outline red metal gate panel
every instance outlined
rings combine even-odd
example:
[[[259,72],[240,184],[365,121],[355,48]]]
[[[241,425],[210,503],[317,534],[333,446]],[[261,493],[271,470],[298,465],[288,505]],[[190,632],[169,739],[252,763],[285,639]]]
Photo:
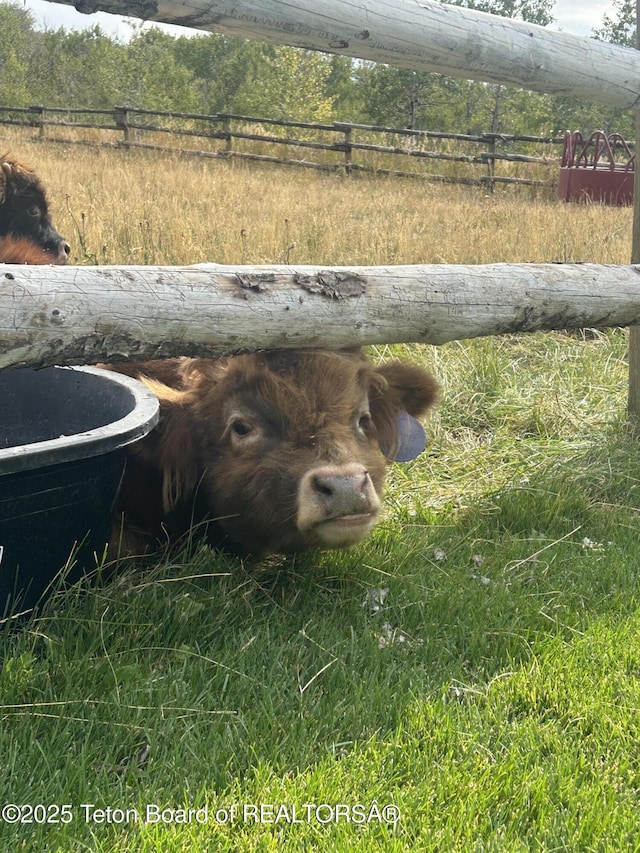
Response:
[[[608,136],[602,131],[594,131],[586,141],[579,131],[572,133],[566,131],[564,139],[564,146],[557,195],[560,200],[568,201],[591,202],[619,205],[632,204],[634,183],[634,164],[635,156],[631,152],[627,143],[620,135],[615,133]]]

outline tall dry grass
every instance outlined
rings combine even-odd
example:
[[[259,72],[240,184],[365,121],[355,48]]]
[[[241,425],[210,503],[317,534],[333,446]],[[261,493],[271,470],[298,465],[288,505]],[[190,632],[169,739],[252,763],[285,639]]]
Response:
[[[7,131],[0,139],[0,147],[31,163],[47,185],[57,225],[71,242],[73,263],[120,264],[187,264],[208,261],[233,264],[275,263],[345,265],[413,264],[422,263],[568,262],[628,263],[630,257],[632,212],[629,208],[567,205],[548,197],[533,197],[531,190],[498,187],[492,197],[480,189],[418,182],[413,180],[355,175],[349,178],[288,167],[209,160],[164,153],[113,150],[33,141],[24,131]]]

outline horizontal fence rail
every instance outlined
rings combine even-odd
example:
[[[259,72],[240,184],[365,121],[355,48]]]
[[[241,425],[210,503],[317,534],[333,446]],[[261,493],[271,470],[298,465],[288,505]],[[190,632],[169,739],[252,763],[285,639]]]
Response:
[[[223,113],[213,115],[160,111],[120,106],[109,109],[70,108],[35,105],[27,107],[0,106],[0,125],[35,128],[38,139],[70,143],[89,144],[176,152],[193,156],[247,160],[296,166],[346,174],[365,173],[417,178],[432,181],[483,186],[492,191],[499,183],[551,188],[556,186],[563,138],[487,133],[478,135],[440,132],[340,122],[323,124]]]
[[[242,266],[202,264],[188,267],[123,266],[115,267],[13,266],[0,289],[0,368],[13,365],[85,364],[106,361],[144,360],[178,355],[207,356],[257,349],[419,342],[437,345],[459,339],[542,330],[630,325],[640,322],[640,267],[585,264],[553,264],[425,265],[369,267],[321,267],[305,265]]]
[[[399,67],[497,83],[624,108],[640,107],[640,56],[633,49],[551,30],[531,23],[428,0],[290,0],[158,0],[133,3],[121,0],[60,0],[86,13],[101,11],[176,24],[248,38],[345,55]]]

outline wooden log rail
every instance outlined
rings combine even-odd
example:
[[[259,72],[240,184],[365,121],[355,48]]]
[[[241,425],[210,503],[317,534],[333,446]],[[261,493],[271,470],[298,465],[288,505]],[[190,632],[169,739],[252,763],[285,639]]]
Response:
[[[212,115],[142,109],[120,106],[109,109],[49,107],[38,105],[23,108],[0,106],[0,124],[36,127],[39,139],[171,151],[203,157],[230,157],[298,166],[327,171],[343,171],[346,175],[356,171],[465,184],[519,183],[534,186],[556,186],[557,171],[545,180],[495,174],[496,161],[559,166],[562,138],[490,133],[479,135],[451,133],[340,122],[329,124],[290,121],[224,113]],[[415,161],[436,161],[465,164],[486,169],[486,174],[440,175],[419,168],[415,171],[354,162],[354,156],[359,152],[392,156]],[[510,147],[519,143],[557,147],[558,153],[549,157],[497,150],[498,145]],[[108,132],[108,141],[98,143],[54,135],[59,129],[72,130],[88,129]],[[267,147],[303,148],[299,160],[293,156],[277,156],[272,153],[241,150],[238,146],[243,140]],[[215,151],[176,147],[175,142],[181,137],[224,141],[224,146]],[[448,140],[460,143],[460,153],[424,149],[429,139],[439,143]],[[328,152],[338,155],[333,162],[314,162],[307,159],[304,149]],[[264,133],[264,126],[294,131],[309,131],[309,139],[300,135]],[[167,144],[149,141],[148,134],[163,134],[172,138]],[[468,154],[468,146],[486,146],[486,150]],[[406,146],[395,144],[394,137],[408,138]],[[112,131],[119,131],[123,137],[114,141]]]
[[[550,30],[540,26],[429,0],[278,0],[147,0],[138,3],[125,0],[59,0],[86,13],[98,11],[126,15],[281,44],[346,55],[400,67],[498,83],[625,108],[640,108],[640,57],[633,49]]]
[[[415,342],[434,344],[479,336],[568,328],[623,326],[640,323],[640,266],[529,264],[391,266],[387,267],[235,266],[204,264],[185,267],[61,267],[0,265],[0,366],[96,363],[100,361],[148,359],[178,355],[212,356],[251,349]]]

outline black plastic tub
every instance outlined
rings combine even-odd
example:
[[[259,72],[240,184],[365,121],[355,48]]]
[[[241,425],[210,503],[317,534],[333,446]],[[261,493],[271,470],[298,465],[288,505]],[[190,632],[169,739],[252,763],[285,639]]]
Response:
[[[144,385],[126,376],[101,369],[52,367],[43,369],[11,368],[0,371],[0,615],[30,609],[45,599],[61,572],[69,582],[96,568],[103,556],[113,518],[114,507],[124,467],[126,446],[146,435],[158,423],[158,399]]]

